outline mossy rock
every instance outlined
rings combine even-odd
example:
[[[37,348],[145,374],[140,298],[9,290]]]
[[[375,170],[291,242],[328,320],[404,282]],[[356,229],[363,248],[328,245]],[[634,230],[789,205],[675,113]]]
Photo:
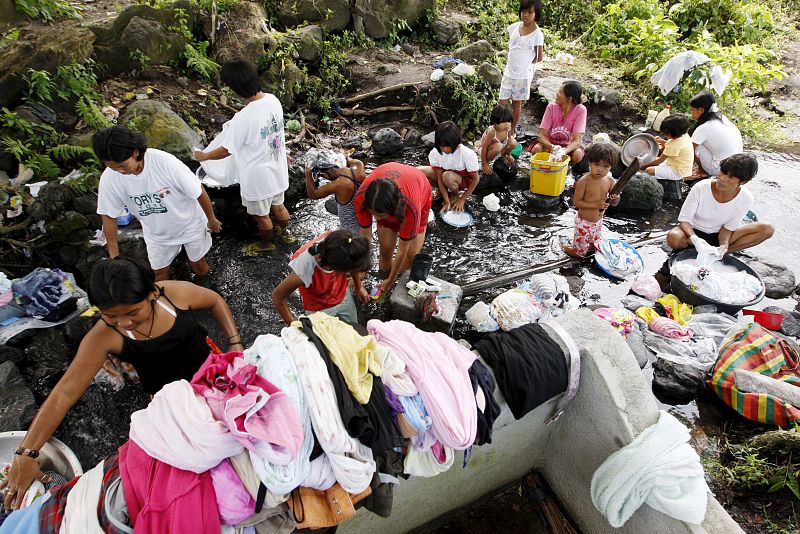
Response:
[[[57,181],[51,181],[42,187],[38,194],[36,202],[32,203],[28,210],[31,215],[35,220],[48,219],[54,219],[72,207],[75,196],[74,192],[67,186],[62,184]],[[36,216],[41,215],[42,210],[46,217]]]
[[[268,71],[261,75],[261,82],[265,89],[276,96],[284,107],[288,107],[292,105],[296,96],[301,87],[308,82],[312,82],[316,77],[310,77],[291,61],[285,61],[280,64],[277,62],[272,65]]]
[[[615,209],[622,211],[649,213],[659,210],[662,206],[663,202],[664,190],[662,186],[655,177],[642,173],[632,177],[621,194],[620,203]]]
[[[214,59],[220,64],[232,59],[243,57],[254,63],[277,47],[277,42],[266,22],[269,18],[263,6],[256,2],[239,2],[228,11],[217,15],[217,24],[216,35],[212,54]],[[214,21],[209,17],[204,22],[204,31],[207,35],[211,34]]]
[[[286,28],[296,27],[306,22],[318,23],[330,31],[338,31],[346,28],[351,22],[350,0],[329,0],[322,2],[315,0],[285,0],[278,3],[277,12],[277,17],[280,23]]]
[[[388,37],[393,28],[391,27],[399,20],[406,22],[409,27],[414,27],[427,13],[435,8],[435,0],[387,0],[380,2],[369,0],[355,0],[353,13],[363,18],[364,32],[373,39],[380,39]]]
[[[55,241],[68,242],[77,242],[85,239],[89,237],[91,233],[89,230],[89,221],[85,216],[75,211],[70,210],[45,223],[45,231],[49,238]]]
[[[120,123],[124,125],[135,117],[139,130],[147,136],[148,146],[166,151],[174,155],[186,163],[193,161],[192,154],[193,147],[200,147],[205,146],[205,140],[165,103],[157,100],[142,100],[134,102],[127,107],[120,119]]]

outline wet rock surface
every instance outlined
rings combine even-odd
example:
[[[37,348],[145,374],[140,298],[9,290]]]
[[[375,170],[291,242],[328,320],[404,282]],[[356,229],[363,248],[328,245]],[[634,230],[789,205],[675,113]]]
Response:
[[[655,212],[661,208],[663,204],[664,190],[656,178],[645,174],[637,174],[631,178],[627,185],[621,194],[619,205],[609,209],[612,210],[627,211],[637,213]]]
[[[372,140],[372,148],[376,156],[383,157],[395,155],[403,151],[405,145],[403,139],[397,131],[391,128],[382,128],[376,132]]]
[[[794,292],[796,284],[796,280],[793,272],[784,265],[777,262],[769,262],[759,259],[746,261],[748,265],[760,275],[765,287],[766,296],[770,298],[781,298],[789,296]]]
[[[27,429],[34,415],[37,407],[32,393],[25,383],[16,365],[10,361],[0,362],[0,383],[2,387],[0,391],[0,431]]]
[[[687,402],[695,397],[704,384],[705,374],[702,370],[690,365],[681,365],[665,359],[657,358],[653,363],[653,390],[659,398],[668,401]]]

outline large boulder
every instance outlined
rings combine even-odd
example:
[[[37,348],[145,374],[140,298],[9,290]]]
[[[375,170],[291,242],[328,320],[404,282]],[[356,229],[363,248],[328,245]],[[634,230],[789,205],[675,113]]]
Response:
[[[138,66],[130,54],[135,50],[141,51],[148,56],[150,65],[162,65],[171,64],[179,60],[184,51],[185,45],[190,43],[190,39],[173,30],[181,24],[178,11],[174,8],[158,9],[145,5],[134,5],[126,9],[113,21],[106,21],[90,26],[91,31],[95,33],[95,56],[98,62],[105,67],[107,75],[112,76],[131,70]],[[191,19],[187,21],[190,29],[195,22]],[[182,10],[191,16],[193,10]]]
[[[278,3],[277,12],[277,17],[280,23],[287,28],[301,25],[305,22],[318,23],[330,31],[336,31],[344,29],[349,25],[351,19],[350,0],[331,0],[321,3],[316,0],[285,0]]]
[[[36,404],[33,394],[27,386],[15,364],[10,361],[0,363],[0,382],[3,386],[0,390],[0,431],[26,430],[36,412]]]
[[[779,313],[785,315],[779,331],[785,335],[800,339],[800,312],[792,310],[788,310],[777,306],[769,306],[764,308],[764,311],[774,313]]]
[[[621,194],[620,203],[614,209],[623,211],[640,212],[653,212],[658,210],[662,207],[664,191],[662,186],[655,177],[641,173],[632,177],[624,189]]]
[[[449,18],[438,18],[430,25],[430,29],[436,41],[443,45],[448,46],[454,45],[458,40],[461,34],[461,25],[456,21]]]
[[[297,29],[294,35],[297,41],[296,44],[296,49],[300,58],[304,61],[309,62],[315,62],[319,59],[320,49],[323,39],[323,31],[321,27],[317,25],[311,25]]]
[[[409,27],[415,26],[419,20],[423,18],[427,12],[435,9],[435,0],[355,0],[353,14],[362,18],[365,33],[372,38],[379,39],[388,37],[395,21],[400,20],[405,21]]]
[[[305,83],[311,83],[314,79],[318,83],[322,82],[316,77],[310,77],[292,61],[288,59],[280,62],[274,62],[266,72],[262,74],[260,78],[263,88],[267,91],[274,94],[279,100],[284,108],[291,106],[298,91]]]
[[[233,58],[244,57],[254,62],[276,48],[277,42],[267,24],[268,16],[262,3],[249,2],[238,2],[223,14],[218,14],[218,19],[223,20],[224,24],[209,18],[204,22],[205,34],[212,35],[212,25],[216,22],[216,29],[213,54],[214,60],[221,64]]]
[[[453,54],[455,58],[460,59],[470,64],[476,65],[488,60],[489,62],[495,58],[495,50],[489,42],[485,40],[480,40],[457,49]]]
[[[71,208],[75,195],[71,188],[56,181],[51,181],[44,185],[39,192],[35,203],[44,209],[44,217],[39,217],[32,215],[35,219],[54,218]]]
[[[140,130],[147,137],[148,146],[166,151],[174,155],[186,163],[193,161],[193,147],[205,146],[204,139],[165,103],[155,100],[143,100],[134,102],[127,107],[119,120],[123,125],[135,117]]]
[[[748,265],[760,275],[765,287],[766,297],[771,298],[782,298],[787,297],[794,292],[796,284],[796,280],[792,270],[780,263],[754,259],[746,261]]]
[[[502,72],[497,65],[489,61],[483,61],[477,69],[477,73],[493,87],[496,88],[500,87],[502,79]]]
[[[78,25],[73,20],[36,28],[30,31],[21,32],[20,37],[3,48],[0,58],[0,106],[10,107],[22,97],[27,85],[23,77],[30,69],[43,70],[54,74],[59,66],[74,62],[83,63],[92,55],[94,38],[91,31]]]
[[[398,132],[391,128],[382,128],[376,132],[372,141],[372,147],[376,156],[383,157],[395,155],[404,149],[403,139]]]
[[[89,238],[93,232],[89,230],[91,225],[87,217],[75,211],[68,210],[54,218],[47,221],[45,225],[45,231],[48,237],[53,241],[68,242],[79,242]]]
[[[677,401],[681,401],[693,399],[704,384],[705,374],[703,370],[691,365],[684,365],[662,358],[657,358],[653,363],[653,390],[659,398]]]

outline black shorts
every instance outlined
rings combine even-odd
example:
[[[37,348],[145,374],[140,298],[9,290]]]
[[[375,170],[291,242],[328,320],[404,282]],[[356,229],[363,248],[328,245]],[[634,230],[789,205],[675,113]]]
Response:
[[[694,233],[699,237],[708,243],[712,246],[716,247],[720,245],[719,238],[719,232],[713,233],[707,233],[694,229]]]

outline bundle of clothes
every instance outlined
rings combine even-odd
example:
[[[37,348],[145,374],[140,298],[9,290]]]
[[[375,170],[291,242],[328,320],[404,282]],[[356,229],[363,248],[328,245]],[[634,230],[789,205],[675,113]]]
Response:
[[[501,329],[507,332],[523,325],[549,320],[560,316],[570,310],[578,308],[579,304],[575,298],[571,296],[567,279],[560,275],[546,273],[536,274],[513,289],[507,291],[496,297],[489,306],[481,301],[472,306],[466,313],[467,320],[474,329],[480,332],[491,332]]]
[[[473,446],[491,443],[493,425],[501,410],[493,392],[497,384],[517,419],[568,388],[574,393],[579,365],[577,348],[562,328],[560,345],[544,327],[533,323],[509,333],[494,334],[475,346],[491,370],[470,350],[444,334],[421,331],[408,322],[371,320],[365,328],[322,313],[314,313],[281,330],[280,336],[262,334],[245,353],[212,353],[191,380],[165,384],[146,408],[132,414],[129,439],[112,457],[103,460],[82,476],[50,490],[23,509],[0,518],[0,534],[27,532],[24,525],[37,525],[38,533],[155,533],[172,532],[217,533],[290,532],[296,528],[332,527],[355,513],[356,504],[384,517],[391,513],[393,484],[409,476],[433,477],[453,467],[457,451],[464,451],[464,467]]]
[[[74,279],[70,273],[66,273],[58,269],[37,268],[22,278],[9,280],[4,273],[0,273],[0,325],[5,326],[23,317],[31,317],[53,322],[57,321],[77,309],[77,298],[83,294],[78,290]]]
[[[762,282],[756,277],[743,270],[737,270],[718,261],[705,263],[692,259],[674,263],[671,270],[672,274],[693,291],[705,297],[718,302],[729,304],[739,304],[750,303],[765,291]]]

